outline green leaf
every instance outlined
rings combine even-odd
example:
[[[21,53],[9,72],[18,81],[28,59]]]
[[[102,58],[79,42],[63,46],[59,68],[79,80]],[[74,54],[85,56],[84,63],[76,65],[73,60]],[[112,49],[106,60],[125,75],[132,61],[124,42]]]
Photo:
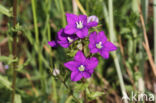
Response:
[[[90,84],[86,83],[85,84],[83,83],[79,83],[81,84],[76,84],[74,90],[77,91],[81,91],[85,90],[88,86]]]
[[[65,102],[66,103],[71,103],[73,98],[72,96],[69,96]]]
[[[143,77],[142,76],[141,72],[135,72],[134,75],[134,77],[136,81],[140,79],[139,78]]]
[[[19,61],[18,60],[18,58],[14,59],[13,60],[13,56],[11,54],[9,57],[5,56],[0,56],[0,61],[2,62],[6,62],[7,64],[11,64],[11,63]]]
[[[11,10],[10,10],[6,8],[2,5],[0,5],[0,13],[1,13],[9,17],[13,16],[12,15]]]
[[[129,33],[130,31],[130,29],[125,27],[122,28],[120,33],[123,34]]]
[[[93,92],[89,94],[88,95],[89,99],[93,100],[96,99],[96,98],[101,96],[104,95],[104,92],[100,92],[96,91],[98,92]]]
[[[20,71],[26,66],[30,63],[31,59],[30,58],[23,64],[18,65],[18,67],[17,71]]]
[[[15,103],[22,103],[22,100],[20,95],[19,94],[15,94]]]
[[[11,82],[6,78],[0,75],[0,84],[9,89],[10,90],[12,90],[11,86]]]

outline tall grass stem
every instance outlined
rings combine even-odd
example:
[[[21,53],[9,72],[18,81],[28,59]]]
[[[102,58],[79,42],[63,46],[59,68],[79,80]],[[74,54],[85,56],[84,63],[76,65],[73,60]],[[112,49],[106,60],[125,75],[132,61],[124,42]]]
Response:
[[[61,12],[62,16],[61,14],[62,18],[62,22],[64,28],[66,25],[66,20],[64,8],[63,4],[63,0],[59,0],[59,1]]]
[[[109,9],[109,28],[110,38],[112,42],[116,42],[117,40],[116,39],[113,23],[113,1],[111,0],[108,1]],[[116,52],[113,53],[114,59],[114,60],[117,72],[120,84],[121,89],[123,96],[125,96],[123,95],[127,92],[126,91],[123,79],[121,70],[118,58],[116,54]],[[124,103],[128,103],[128,102],[125,98]]]
[[[45,91],[45,86],[44,75],[42,67],[42,56],[41,52],[42,54],[41,49],[39,42],[39,33],[37,20],[36,9],[36,5],[34,4],[36,4],[35,0],[31,0],[32,6],[33,17],[34,23],[35,34],[36,44],[35,44],[37,48],[38,54],[38,56],[39,70],[41,78],[41,86],[43,91]]]

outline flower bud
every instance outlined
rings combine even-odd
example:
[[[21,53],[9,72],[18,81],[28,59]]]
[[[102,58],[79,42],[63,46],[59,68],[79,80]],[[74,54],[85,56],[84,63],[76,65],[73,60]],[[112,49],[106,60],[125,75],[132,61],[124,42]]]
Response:
[[[55,68],[53,71],[53,75],[56,76],[60,74],[60,70]]]
[[[87,23],[93,22],[94,21],[98,23],[99,21],[98,17],[94,15],[90,16],[89,16],[87,20]]]

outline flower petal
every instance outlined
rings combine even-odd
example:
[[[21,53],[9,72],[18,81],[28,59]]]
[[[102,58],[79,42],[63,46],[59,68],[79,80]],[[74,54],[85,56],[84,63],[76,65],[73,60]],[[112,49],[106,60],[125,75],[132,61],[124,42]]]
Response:
[[[62,41],[58,41],[58,44],[64,48],[68,48],[70,44],[67,40],[60,40]]]
[[[96,36],[97,36],[96,32],[92,32],[89,37],[89,40],[91,44],[96,44]]]
[[[71,75],[71,80],[73,81],[77,81],[81,80],[81,79],[83,76],[80,72],[76,71],[77,72],[72,72]]]
[[[85,62],[86,61],[86,57],[84,55],[82,51],[78,51],[75,56],[74,59],[76,61],[81,62]]]
[[[105,59],[108,59],[109,57],[109,52],[107,51],[101,50],[100,52],[101,56]]]
[[[104,43],[104,50],[107,51],[113,51],[117,50],[117,48],[113,43],[106,41],[108,42]]]
[[[52,47],[57,47],[57,42],[55,41],[49,41],[48,44]]]
[[[70,25],[70,24],[66,26],[64,30],[65,33],[71,35],[75,33],[76,31],[77,33],[76,24],[74,25]]]
[[[94,27],[98,25],[98,23],[94,21],[93,22],[89,22],[87,25],[88,28]]]
[[[89,43],[88,47],[89,47],[91,53],[95,53],[99,51],[98,50],[96,47],[96,36],[97,36],[96,32],[92,32],[89,37]]]
[[[100,31],[102,32],[99,32],[97,36],[97,40],[98,42],[102,41],[104,44],[107,40],[107,38],[104,32],[105,31]]]
[[[88,28],[86,27],[76,32],[77,36],[80,38],[86,38],[84,37],[88,36]]]
[[[70,62],[64,63],[64,66],[70,70],[71,71],[78,71],[77,67],[77,65],[78,67],[77,62],[73,61],[68,61]]]
[[[85,25],[87,24],[87,16],[85,15],[79,15],[78,17],[78,21],[82,21],[84,26]]]
[[[94,57],[90,57],[92,58],[88,58],[86,62],[87,66],[87,70],[89,70],[90,71],[91,70],[92,72],[92,70],[96,68],[98,64],[98,59]]]
[[[96,47],[94,48],[89,48],[91,53],[97,53],[99,51]],[[91,47],[90,44],[89,46]]]
[[[91,73],[90,72],[86,72],[86,71],[82,73],[84,78],[90,78],[91,77]]]
[[[57,39],[60,40],[66,40],[66,35],[68,35],[64,33],[64,29],[60,29],[58,33],[57,31]]]
[[[66,16],[68,24],[75,24],[78,19],[78,16],[74,14],[68,13],[66,13]]]

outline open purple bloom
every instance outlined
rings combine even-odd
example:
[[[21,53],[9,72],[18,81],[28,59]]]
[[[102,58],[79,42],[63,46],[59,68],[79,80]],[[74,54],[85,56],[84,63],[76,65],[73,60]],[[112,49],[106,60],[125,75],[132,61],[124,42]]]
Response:
[[[111,51],[115,51],[117,48],[114,44],[108,41],[107,42],[107,38],[103,31],[102,31],[97,34],[96,32],[92,32],[90,35],[89,40],[90,44],[89,42],[89,48],[91,53],[95,53],[99,52],[103,58],[108,59],[109,57],[109,52]]]
[[[69,47],[70,44],[74,42],[74,41],[78,39],[79,38],[75,35],[69,35],[65,33],[64,34],[64,29],[61,29],[57,34],[57,36],[56,41],[49,41],[48,44],[53,47],[57,47],[59,45],[65,48]]]
[[[98,64],[98,62],[97,58],[93,57],[89,58],[86,58],[82,52],[83,51],[78,51],[75,56],[73,61],[70,61],[64,64],[64,66],[68,68],[72,73],[71,74],[71,80],[74,81],[78,81],[82,79],[83,77],[86,78],[90,78],[92,74],[94,71],[94,70]]]
[[[74,14],[66,13],[66,16],[68,24],[65,28],[65,33],[69,34],[70,35],[76,34],[79,38],[83,38],[87,36],[88,34],[88,29],[92,27],[97,26],[98,23],[94,21],[87,23],[87,16],[85,15],[80,15],[78,16]]]

